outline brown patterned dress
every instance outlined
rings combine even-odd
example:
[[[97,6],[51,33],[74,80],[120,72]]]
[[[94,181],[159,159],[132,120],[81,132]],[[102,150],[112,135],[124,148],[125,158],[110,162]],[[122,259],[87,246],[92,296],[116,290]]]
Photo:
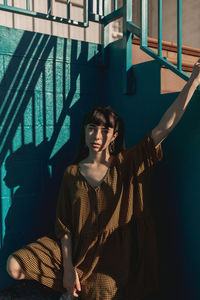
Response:
[[[115,156],[101,184],[97,188],[92,187],[81,173],[78,165],[69,165],[64,173],[57,205],[57,217],[55,225],[55,237],[45,236],[17,251],[12,254],[19,262],[30,277],[51,288],[64,292],[62,281],[63,271],[60,238],[65,234],[70,232],[72,236],[72,243],[73,263],[79,275],[81,286],[81,300],[110,300],[139,299],[158,288],[158,268],[155,235],[154,221],[151,215],[149,195],[151,169],[162,157],[162,150],[161,145],[155,147],[150,131],[138,144],[121,152]]]

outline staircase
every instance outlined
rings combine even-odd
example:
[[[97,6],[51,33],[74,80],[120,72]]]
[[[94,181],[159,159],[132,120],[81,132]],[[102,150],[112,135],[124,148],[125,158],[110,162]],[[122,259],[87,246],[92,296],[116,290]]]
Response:
[[[165,67],[163,66],[161,69],[161,93],[168,93],[177,92],[181,91],[185,84],[185,80],[179,76],[175,74]],[[199,59],[200,55],[200,49],[186,46],[182,46],[182,70],[190,76],[191,74],[194,63]],[[154,60],[148,54],[141,50],[140,45],[140,39],[134,35],[132,42],[132,62],[133,66],[144,62]],[[171,64],[177,65],[177,44],[170,42],[162,41],[162,56],[166,58]],[[158,48],[158,41],[153,38],[148,38],[148,46],[152,51],[157,52]]]

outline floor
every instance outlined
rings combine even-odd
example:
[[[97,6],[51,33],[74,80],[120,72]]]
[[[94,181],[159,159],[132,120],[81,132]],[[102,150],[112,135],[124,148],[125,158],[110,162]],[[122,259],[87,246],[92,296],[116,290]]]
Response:
[[[20,300],[18,299],[25,300],[59,300],[61,296],[61,294],[60,293],[53,290],[40,284],[36,281],[28,280],[24,280],[20,281],[15,285],[10,288],[3,291],[0,291],[0,300]],[[165,297],[164,294],[161,298],[159,295],[153,295],[149,297],[146,297],[142,300],[172,300],[172,298],[170,297]],[[67,299],[64,300],[68,300],[68,297]],[[73,298],[76,299],[78,298]]]
[[[29,300],[57,300],[59,299],[61,295],[60,293],[53,290],[40,284],[35,281],[27,280],[23,280],[18,283],[10,288],[3,291],[0,291],[0,300],[16,300],[20,299]]]

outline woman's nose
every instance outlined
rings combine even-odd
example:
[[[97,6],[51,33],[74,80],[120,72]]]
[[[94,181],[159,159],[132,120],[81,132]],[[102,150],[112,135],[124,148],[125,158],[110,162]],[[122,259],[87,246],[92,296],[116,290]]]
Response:
[[[95,133],[96,139],[100,139],[101,135],[101,130],[99,128],[98,131],[97,129]]]

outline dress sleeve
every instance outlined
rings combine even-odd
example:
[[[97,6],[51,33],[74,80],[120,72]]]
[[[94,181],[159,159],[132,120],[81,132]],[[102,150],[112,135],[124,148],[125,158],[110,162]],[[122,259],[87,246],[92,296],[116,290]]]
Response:
[[[152,137],[152,131],[150,131],[138,144],[125,150],[124,154],[124,158],[127,163],[128,163],[130,167],[133,166],[136,171],[138,175],[145,171],[145,170],[149,169],[162,159],[163,155],[161,143],[158,145],[156,147]]]
[[[58,198],[56,212],[56,220],[54,229],[56,237],[60,240],[65,234],[69,234],[72,233],[72,209],[70,193],[69,187],[69,183],[67,181],[67,177],[65,173],[64,175],[61,184],[61,186]]]

